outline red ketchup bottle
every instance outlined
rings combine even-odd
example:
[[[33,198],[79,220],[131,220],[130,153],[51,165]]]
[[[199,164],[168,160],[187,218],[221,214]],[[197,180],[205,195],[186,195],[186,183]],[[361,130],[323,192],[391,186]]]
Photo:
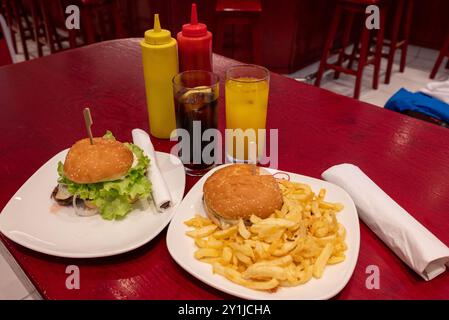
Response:
[[[198,23],[197,11],[196,4],[192,4],[191,15],[191,22],[183,25],[182,30],[177,35],[179,57],[179,70],[180,72],[188,70],[197,70],[212,71],[212,33],[207,30],[207,26],[202,23]]]

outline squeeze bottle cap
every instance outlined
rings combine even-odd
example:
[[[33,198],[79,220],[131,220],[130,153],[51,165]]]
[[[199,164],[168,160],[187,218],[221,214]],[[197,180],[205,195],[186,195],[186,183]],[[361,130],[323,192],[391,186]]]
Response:
[[[171,33],[170,31],[165,29],[161,29],[159,17],[159,14],[154,14],[154,28],[146,31],[145,34],[145,42],[149,44],[156,45],[169,43],[171,39]]]
[[[191,9],[191,19],[190,23],[186,24],[183,25],[182,30],[182,34],[183,36],[192,37],[198,37],[205,36],[207,33],[207,27],[206,25],[202,23],[198,23],[197,8],[195,3],[193,3]]]

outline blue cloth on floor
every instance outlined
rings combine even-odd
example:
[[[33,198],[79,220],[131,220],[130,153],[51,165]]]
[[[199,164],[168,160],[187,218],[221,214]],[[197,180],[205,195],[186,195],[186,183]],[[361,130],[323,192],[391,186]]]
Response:
[[[402,113],[407,110],[419,112],[443,121],[449,124],[449,105],[439,100],[420,92],[414,93],[410,92],[403,88],[402,88],[389,99],[386,104],[385,108]]]

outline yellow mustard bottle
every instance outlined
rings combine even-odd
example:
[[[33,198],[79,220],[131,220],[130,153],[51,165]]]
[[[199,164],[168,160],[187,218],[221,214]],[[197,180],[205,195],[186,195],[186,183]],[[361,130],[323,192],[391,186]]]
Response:
[[[150,129],[150,133],[157,138],[170,138],[170,134],[176,127],[173,91],[172,79],[178,72],[177,42],[171,35],[170,31],[161,28],[158,14],[154,14],[154,28],[145,32],[145,36],[141,43],[143,64]]]

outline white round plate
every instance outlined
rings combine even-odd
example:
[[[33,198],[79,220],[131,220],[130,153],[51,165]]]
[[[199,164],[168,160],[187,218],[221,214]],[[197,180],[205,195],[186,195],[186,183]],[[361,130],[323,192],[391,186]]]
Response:
[[[177,206],[181,202],[185,186],[185,170],[179,159],[170,154],[158,152],[156,154],[159,167],[170,191],[174,206],[168,211],[161,213],[157,212],[153,203],[145,203],[128,214],[122,221],[110,221],[102,219],[100,215],[88,217],[80,217],[75,214],[73,207],[62,207],[55,212],[54,207],[54,202],[50,197],[51,193],[57,182],[57,163],[64,160],[68,150],[64,150],[56,155],[35,172],[10,200],[0,214],[0,231],[9,239],[23,246],[36,251],[55,256],[77,258],[89,258],[109,256],[126,252],[134,249],[150,241],[161,232],[170,221],[174,214]]]
[[[349,195],[340,187],[325,181],[288,172],[291,181],[305,183],[311,186],[314,192],[318,192],[321,187],[327,189],[326,201],[343,203],[344,208],[337,216],[338,221],[343,224],[347,232],[346,241],[348,248],[345,261],[339,264],[327,266],[321,279],[312,279],[306,284],[288,288],[280,288],[274,293],[259,291],[247,288],[234,283],[219,275],[213,274],[211,265],[199,261],[194,258],[196,247],[193,239],[186,235],[186,231],[191,229],[183,223],[197,214],[206,216],[202,202],[204,181],[216,170],[221,167],[217,167],[209,172],[196,183],[176,209],[176,213],[169,226],[167,234],[167,244],[169,252],[176,262],[188,272],[200,280],[217,289],[240,298],[251,299],[278,299],[282,300],[293,299],[306,299],[311,300],[328,299],[339,293],[347,283],[352,275],[358,258],[360,238],[359,222],[355,206]],[[269,169],[270,173],[281,172],[277,170]]]

